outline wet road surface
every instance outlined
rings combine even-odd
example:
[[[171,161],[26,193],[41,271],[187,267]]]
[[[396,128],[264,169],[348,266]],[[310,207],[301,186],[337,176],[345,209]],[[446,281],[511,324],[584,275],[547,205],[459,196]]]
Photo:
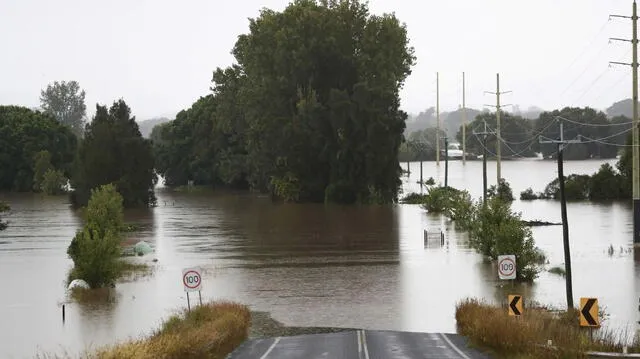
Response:
[[[408,332],[359,330],[336,333],[248,340],[228,357],[228,359],[318,359],[323,358],[334,359],[489,359],[487,355],[467,347],[465,339],[459,335],[436,333],[416,333]]]

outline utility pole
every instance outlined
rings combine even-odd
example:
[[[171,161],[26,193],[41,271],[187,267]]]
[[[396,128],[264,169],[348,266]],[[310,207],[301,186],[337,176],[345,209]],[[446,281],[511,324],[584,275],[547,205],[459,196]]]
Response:
[[[445,188],[448,188],[448,137],[445,136],[444,138],[445,156]]]
[[[632,16],[610,15],[610,17],[624,18],[632,20],[632,39],[611,38],[610,40],[623,41],[631,42],[632,46],[632,63],[610,62],[614,64],[631,66],[632,70],[632,91],[633,113],[633,125],[632,136],[633,142],[632,151],[633,173],[632,179],[633,197],[633,237],[634,245],[640,245],[640,147],[640,137],[639,128],[640,124],[638,116],[638,58],[637,47],[638,43],[637,28],[637,24],[638,18],[636,1],[634,0],[632,8]]]
[[[552,139],[543,140],[541,135],[538,142],[543,143],[552,143],[557,144],[557,151],[558,173],[561,207],[561,214],[563,230],[564,257],[565,261],[566,283],[566,296],[568,309],[573,309],[573,303],[572,281],[571,266],[571,262],[569,240],[568,224],[565,191],[565,180],[563,170],[563,150],[565,146],[571,143],[580,143],[580,140],[564,140],[563,127],[562,121],[560,120],[560,140],[550,140]]]
[[[502,141],[501,134],[501,118],[500,120],[501,112],[501,108],[500,95],[508,93],[513,92],[511,91],[500,92],[500,77],[498,72],[496,75],[496,92],[485,92],[496,95],[496,106],[492,106],[496,108],[496,123],[497,121],[496,132],[497,137],[496,144],[497,170],[497,184],[499,185],[501,178],[501,145]]]
[[[438,167],[440,164],[440,122],[439,99],[439,74],[437,71],[436,76],[436,115],[437,121],[436,144],[436,163]]]
[[[463,119],[462,126],[462,149],[463,153],[462,156],[463,164],[466,164],[466,129],[467,119],[466,102],[465,79],[465,72],[463,72],[462,75],[462,115]]]
[[[484,132],[475,132],[474,130],[474,135],[483,135],[483,202],[486,203],[487,199],[487,136],[491,133],[487,131],[487,125],[485,120],[484,125]]]

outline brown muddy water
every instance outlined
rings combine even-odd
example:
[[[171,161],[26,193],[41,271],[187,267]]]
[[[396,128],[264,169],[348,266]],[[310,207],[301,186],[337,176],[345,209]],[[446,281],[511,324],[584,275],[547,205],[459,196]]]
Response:
[[[299,326],[324,326],[435,332],[455,332],[454,308],[457,301],[472,296],[499,303],[511,292],[523,293],[527,299],[562,308],[566,304],[564,278],[544,271],[532,286],[512,286],[498,280],[495,269],[465,245],[465,233],[457,233],[445,219],[427,214],[416,205],[376,206],[289,205],[272,204],[268,198],[244,194],[176,193],[158,188],[158,208],[127,213],[127,219],[142,226],[133,239],[149,241],[156,251],[141,260],[158,259],[153,276],[118,284],[114,301],[101,304],[67,303],[64,281],[71,264],[65,251],[80,223],[80,217],[69,208],[66,198],[21,194],[0,195],[11,204],[10,227],[0,234],[0,358],[32,357],[38,353],[74,353],[146,334],[158,326],[162,319],[187,305],[180,278],[183,267],[200,265],[205,271],[202,295],[204,300],[228,299],[248,304],[255,310],[267,311],[284,324]],[[636,330],[640,289],[640,254],[634,258],[630,204],[624,203],[578,203],[568,205],[576,303],[580,297],[598,297],[609,315],[607,324],[617,330]],[[557,175],[555,161],[503,161],[503,176],[511,183],[515,195],[529,186],[538,191]],[[482,189],[481,162],[451,161],[449,185],[467,189],[478,198]],[[552,267],[563,263],[561,226],[533,228],[536,244],[546,252]],[[514,208],[523,212],[523,218],[560,222],[560,206],[556,201],[514,202]],[[592,173],[600,166],[601,161],[566,162],[565,173]],[[422,229],[445,229],[447,243],[441,247],[437,241],[424,246]],[[443,180],[445,164],[424,163],[424,176]],[[419,163],[412,163],[411,179],[404,178],[404,191],[418,191]],[[495,184],[495,163],[489,163],[489,183]],[[66,323],[61,320],[61,304],[66,302]]]

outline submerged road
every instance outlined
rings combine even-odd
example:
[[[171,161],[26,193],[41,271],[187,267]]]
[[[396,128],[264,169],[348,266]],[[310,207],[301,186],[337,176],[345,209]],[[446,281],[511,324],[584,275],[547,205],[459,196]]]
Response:
[[[227,359],[375,359],[487,359],[489,356],[467,347],[465,338],[451,334],[434,334],[403,332],[358,330],[335,333],[261,339],[254,339],[246,342],[229,355]]]

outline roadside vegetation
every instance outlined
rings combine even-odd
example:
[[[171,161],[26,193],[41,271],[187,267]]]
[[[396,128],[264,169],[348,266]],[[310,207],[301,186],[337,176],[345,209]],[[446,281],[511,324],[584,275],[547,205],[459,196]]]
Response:
[[[158,358],[171,359],[223,359],[248,338],[252,319],[249,307],[231,302],[213,302],[196,306],[189,311],[185,310],[180,313],[170,317],[154,332],[149,337],[104,347],[81,355],[80,359],[154,359]],[[60,356],[56,355],[43,354],[35,357],[39,359],[54,359],[71,358],[69,354]]]
[[[508,315],[506,307],[498,307],[473,299],[467,299],[457,305],[455,314],[458,330],[461,335],[467,336],[474,345],[491,351],[501,358],[537,359],[542,358],[585,358],[585,352],[596,351],[622,352],[622,348],[626,340],[626,332],[615,333],[602,328],[594,331],[592,340],[589,330],[579,327],[577,310],[566,312],[552,312],[545,308],[526,308],[522,316],[515,318]],[[628,347],[629,352],[640,352],[639,342],[636,338]],[[547,345],[550,339],[551,346]]]

